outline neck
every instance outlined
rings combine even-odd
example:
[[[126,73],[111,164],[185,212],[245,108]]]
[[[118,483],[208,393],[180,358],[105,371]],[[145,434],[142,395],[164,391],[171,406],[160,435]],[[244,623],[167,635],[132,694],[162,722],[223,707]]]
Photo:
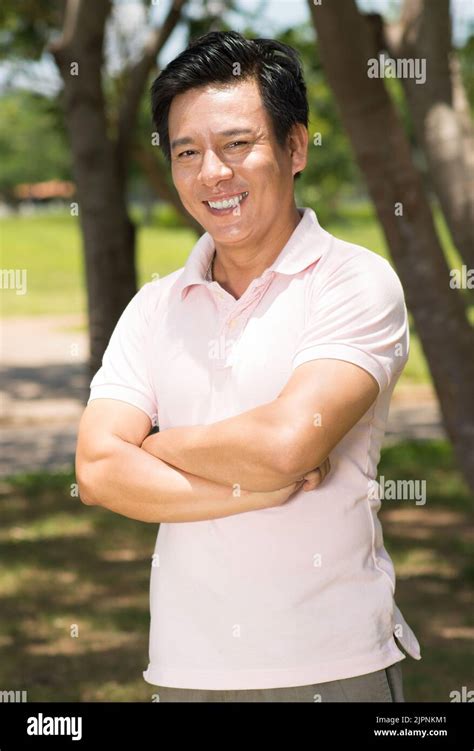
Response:
[[[242,295],[252,280],[260,276],[275,260],[293,233],[301,218],[301,216],[294,203],[287,219],[276,227],[269,230],[265,227],[260,238],[254,240],[251,246],[247,244],[241,246],[216,244],[216,253],[213,266],[213,279],[237,299]]]

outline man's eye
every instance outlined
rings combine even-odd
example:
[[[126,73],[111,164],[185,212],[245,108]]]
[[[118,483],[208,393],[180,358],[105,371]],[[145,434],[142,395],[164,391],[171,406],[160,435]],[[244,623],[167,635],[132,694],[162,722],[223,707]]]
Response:
[[[196,153],[192,150],[187,150],[178,154],[178,157],[182,157],[186,155],[192,154]]]
[[[234,146],[245,145],[249,143],[246,141],[237,141],[231,143],[227,145],[231,147]]]

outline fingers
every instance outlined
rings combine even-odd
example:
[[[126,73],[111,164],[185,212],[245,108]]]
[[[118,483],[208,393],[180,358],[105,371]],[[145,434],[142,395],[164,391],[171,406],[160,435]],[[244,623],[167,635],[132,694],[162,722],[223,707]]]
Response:
[[[321,481],[326,477],[330,470],[330,465],[329,458],[327,458],[320,468],[319,467],[322,476]]]
[[[305,481],[303,488],[306,491],[313,490],[317,488],[323,481],[329,472],[330,470],[330,462],[328,457],[320,466],[306,474],[304,477]]]
[[[323,479],[322,474],[320,468],[315,468],[317,469],[313,470],[306,475],[305,476],[305,482],[302,488],[306,491],[313,490],[319,486]]]

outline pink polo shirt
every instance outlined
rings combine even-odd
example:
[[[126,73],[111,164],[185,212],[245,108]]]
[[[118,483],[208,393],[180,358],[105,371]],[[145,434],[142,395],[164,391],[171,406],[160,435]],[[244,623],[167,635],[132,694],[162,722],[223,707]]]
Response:
[[[205,275],[215,245],[207,232],[196,243],[184,267],[142,287],[126,307],[112,335],[101,367],[92,379],[90,398],[114,398],[142,409],[162,431],[170,427],[214,423],[275,399],[298,366],[310,360],[331,358],[352,362],[372,374],[381,388],[376,401],[330,455],[332,470],[319,489],[308,492],[301,490],[282,506],[200,522],[162,523],[159,527],[151,568],[149,664],[143,674],[148,683],[172,687],[221,690],[290,687],[347,678],[382,669],[407,657],[398,644],[415,659],[420,659],[419,643],[394,602],[395,572],[385,547],[378,512],[381,504],[376,472],[393,388],[407,359],[409,338],[404,294],[398,277],[386,260],[365,248],[337,239],[320,227],[313,209],[299,209],[302,219],[272,265],[256,278],[238,300]]]

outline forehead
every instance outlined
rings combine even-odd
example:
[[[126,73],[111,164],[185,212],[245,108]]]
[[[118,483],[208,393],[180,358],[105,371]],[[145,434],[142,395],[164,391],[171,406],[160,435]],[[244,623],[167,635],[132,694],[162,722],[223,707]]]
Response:
[[[170,108],[168,123],[170,138],[176,138],[186,131],[198,132],[208,129],[214,131],[224,130],[228,126],[268,127],[269,123],[257,82],[253,78],[233,84],[214,84],[192,89],[173,98]]]

